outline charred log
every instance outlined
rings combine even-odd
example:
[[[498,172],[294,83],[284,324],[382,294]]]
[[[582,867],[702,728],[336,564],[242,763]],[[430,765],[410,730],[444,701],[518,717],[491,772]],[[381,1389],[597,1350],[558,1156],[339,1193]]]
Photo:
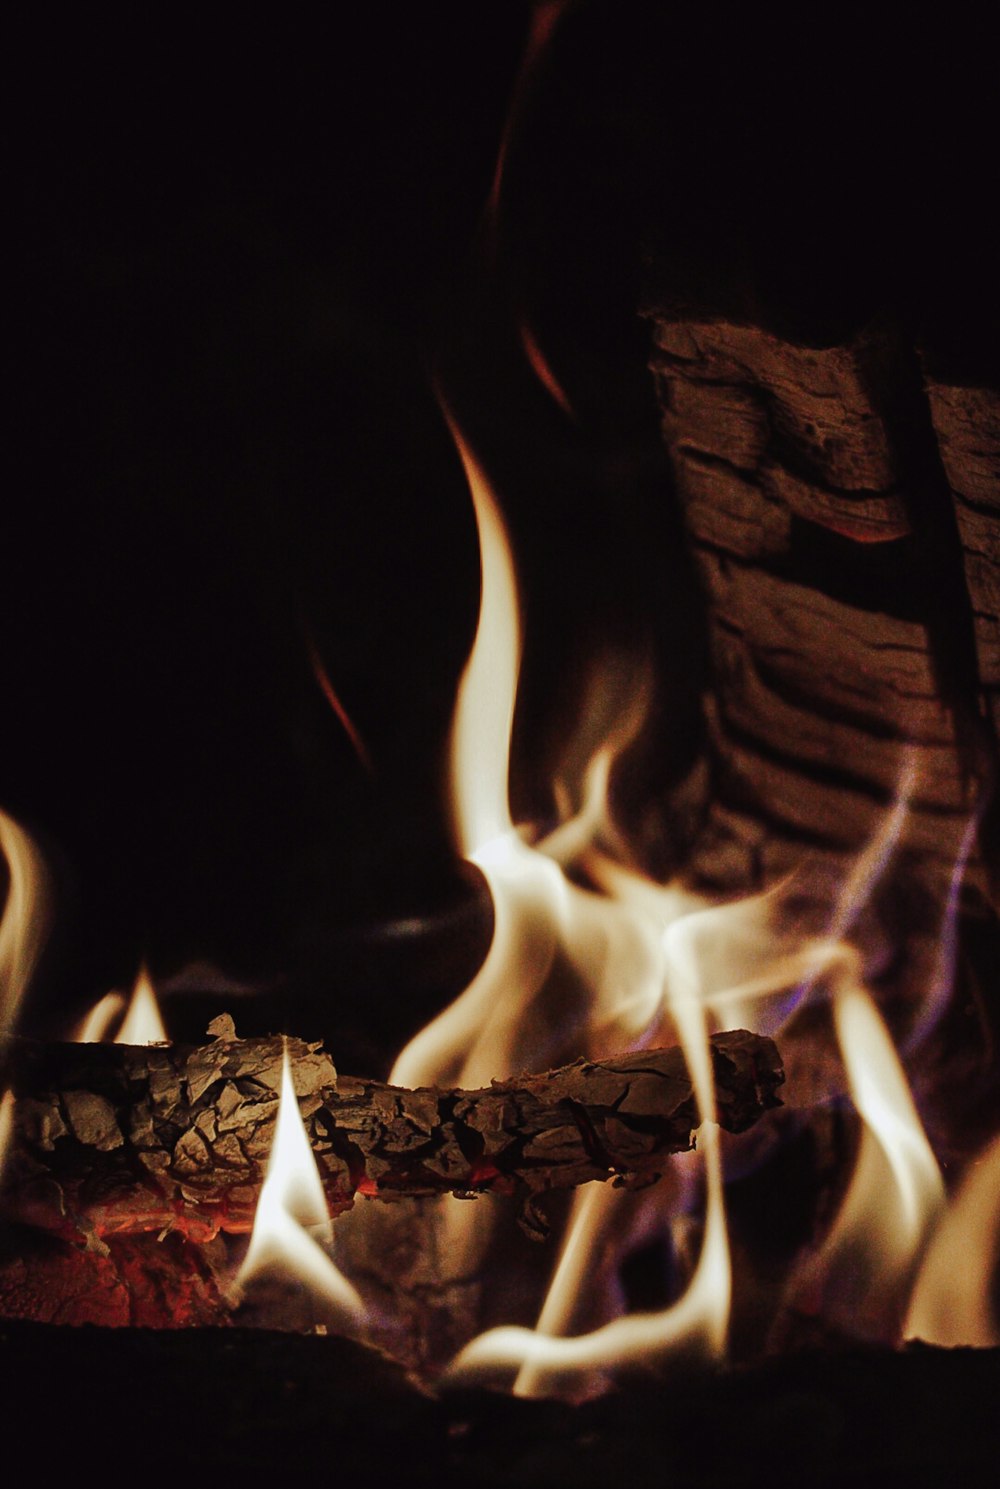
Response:
[[[931,903],[941,903],[968,821],[988,790],[993,748],[982,698],[995,710],[997,631],[992,515],[1000,506],[996,395],[934,382],[901,336],[883,326],[836,345],[803,345],[766,329],[684,310],[665,289],[651,289],[647,311],[653,323],[653,362],[665,440],[707,602],[714,673],[705,713],[710,754],[705,814],[691,864],[696,877],[717,889],[742,890],[772,881],[813,854],[841,865],[869,841],[901,777],[906,749],[916,771],[901,849],[907,877]],[[987,868],[974,850],[966,883],[984,891]]]
[[[203,1047],[71,1045],[14,1042],[6,1053],[4,1079],[17,1097],[14,1142],[4,1174],[7,1216],[55,1233],[97,1238],[167,1229],[206,1242],[220,1231],[244,1232],[251,1226],[271,1144],[284,1056],[282,1039],[237,1040],[227,1019],[214,1026],[223,1036]],[[660,1177],[669,1154],[690,1148],[701,1117],[680,1049],[649,1050],[605,1061],[584,1061],[544,1074],[527,1075],[477,1091],[402,1088],[338,1075],[321,1046],[287,1040],[295,1088],[332,1214],[349,1209],[357,1194],[384,1198],[493,1191],[525,1197],[610,1177],[639,1187]],[[775,1104],[784,1072],[772,1041],[740,1031],[712,1037],[718,1121],[730,1131],[741,1132]]]

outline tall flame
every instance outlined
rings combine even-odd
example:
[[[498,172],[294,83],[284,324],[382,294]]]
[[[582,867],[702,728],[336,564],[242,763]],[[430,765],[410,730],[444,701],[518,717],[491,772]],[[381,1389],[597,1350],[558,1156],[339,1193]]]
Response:
[[[480,614],[473,648],[460,684],[451,745],[454,819],[459,850],[469,857],[512,830],[508,799],[509,756],[520,658],[520,635],[517,587],[513,561],[500,512],[486,477],[453,420],[449,423],[462,460],[474,506],[480,550],[482,573]]]
[[[853,1179],[826,1248],[826,1260],[830,1263],[863,1250],[870,1289],[884,1290],[907,1281],[943,1205],[944,1189],[938,1165],[926,1137],[889,1032],[870,995],[855,980],[845,976],[835,990],[834,1018],[854,1104],[864,1123],[862,1144]]]
[[[795,877],[739,902],[713,906],[678,883],[657,885],[635,869],[607,804],[612,767],[646,717],[644,689],[613,711],[616,720],[589,749],[579,791],[566,779],[556,783],[562,821],[545,837],[513,827],[507,792],[520,645],[514,565],[496,499],[459,431],[452,426],[472,494],[482,554],[482,599],[475,644],[461,683],[452,738],[452,784],[457,844],[486,877],[493,900],[496,929],[486,960],[465,991],[405,1047],[390,1077],[399,1084],[479,1085],[521,1069],[673,1039],[682,1045],[702,1118],[698,1155],[678,1155],[672,1179],[634,1204],[606,1185],[577,1194],[536,1328],[493,1328],[463,1348],[449,1367],[452,1378],[511,1371],[517,1394],[588,1393],[604,1371],[678,1350],[716,1359],[726,1347],[732,1286],[709,1032],[742,1027],[779,1035],[816,1002],[828,1003],[847,1083],[863,1128],[854,1176],[829,1236],[794,1281],[816,1290],[862,1273],[891,1328],[899,1331],[911,1285],[944,1204],[942,1180],[889,1032],[864,982],[864,961],[850,941],[903,839],[920,766],[917,751],[904,749],[896,797],[869,844],[853,863],[825,926],[813,903],[806,929],[799,908],[807,899]],[[621,1317],[622,1302],[609,1294],[596,1328],[573,1334],[574,1320],[606,1269],[605,1255],[645,1226],[669,1233],[682,1222],[694,1193],[692,1162],[700,1165],[705,1197],[700,1254],[685,1291],[669,1308]],[[439,1209],[438,1250],[465,1279],[482,1264],[498,1210],[446,1201]],[[950,982],[958,885],[972,838],[966,835],[945,910],[939,964],[918,1022],[918,1034],[939,1013]]]

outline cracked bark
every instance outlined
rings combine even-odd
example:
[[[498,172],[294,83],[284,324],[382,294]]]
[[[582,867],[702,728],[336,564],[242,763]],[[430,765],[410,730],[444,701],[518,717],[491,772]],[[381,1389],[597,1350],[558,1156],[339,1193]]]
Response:
[[[17,1095],[14,1140],[3,1174],[6,1218],[62,1236],[96,1238],[168,1230],[204,1244],[220,1231],[243,1232],[251,1226],[272,1140],[281,1080],[282,1040],[220,1038],[202,1047],[39,1044],[16,1040],[7,1050],[3,1078]],[[679,1048],[646,1051],[605,1061],[580,1061],[556,1071],[519,1077],[479,1091],[409,1090],[338,1075],[321,1046],[287,1041],[299,1105],[333,1215],[350,1208],[357,1194],[383,1198],[496,1191],[529,1201],[547,1191],[614,1177],[635,1187],[652,1183],[663,1173],[669,1153],[690,1149],[700,1117],[683,1056]],[[774,1092],[783,1078],[777,1050],[769,1039],[740,1032],[716,1035],[712,1042],[719,1122],[730,1131],[741,1132],[777,1102]]]

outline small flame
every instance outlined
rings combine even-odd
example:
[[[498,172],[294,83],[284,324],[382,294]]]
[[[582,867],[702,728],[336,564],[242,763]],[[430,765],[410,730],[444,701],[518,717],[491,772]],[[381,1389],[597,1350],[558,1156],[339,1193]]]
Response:
[[[1000,1137],[995,1138],[970,1166],[935,1234],[917,1278],[903,1336],[946,1347],[962,1346],[995,1347],[1000,1344],[1000,1332],[993,1308],[993,1285],[1000,1247]]]
[[[250,1243],[237,1280],[244,1285],[260,1274],[276,1272],[304,1283],[314,1295],[333,1307],[340,1316],[357,1327],[363,1321],[364,1309],[360,1297],[322,1248],[332,1241],[332,1226],[322,1184],[297,1103],[286,1044],[284,1051],[279,1105],[271,1151],[255,1217]]]
[[[489,235],[488,241],[490,248],[494,247],[502,191],[510,147],[516,126],[533,82],[536,69],[549,43],[561,15],[573,0],[537,0],[531,18],[527,42],[513,90],[511,105],[506,118],[499,146],[489,195],[486,206],[485,220]]]
[[[12,1031],[21,1002],[30,982],[47,934],[50,915],[51,893],[47,872],[39,851],[27,833],[7,814],[0,810],[0,848],[6,860],[9,878],[7,895],[0,926],[0,1038]]]
[[[575,418],[575,412],[569,398],[554,372],[548,359],[543,351],[535,333],[527,321],[522,321],[519,330],[520,341],[528,362],[542,386],[568,417]]]
[[[126,998],[118,991],[109,991],[98,1000],[84,1017],[73,1036],[74,1042],[89,1043],[105,1042],[113,1025],[123,1015],[126,1008]]]
[[[369,774],[373,773],[373,765],[369,751],[358,729],[336,691],[325,667],[313,634],[303,618],[301,623],[313,672],[320,689],[347,736],[360,763]]]
[[[148,970],[143,963],[140,968],[128,1003],[121,992],[111,991],[98,1000],[81,1022],[73,1038],[76,1042],[93,1043],[105,1041],[117,1020],[122,1018],[114,1043],[137,1046],[168,1042],[168,1037]]]
[[[115,1040],[118,1044],[143,1045],[166,1042],[167,1036],[153,986],[147,969],[143,964],[135,983],[125,1018]]]

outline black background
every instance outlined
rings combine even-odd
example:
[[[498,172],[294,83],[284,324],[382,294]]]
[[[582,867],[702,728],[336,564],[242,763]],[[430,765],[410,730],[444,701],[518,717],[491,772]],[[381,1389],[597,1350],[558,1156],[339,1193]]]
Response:
[[[642,555],[662,521],[662,480],[635,306],[639,259],[615,227],[587,258],[617,257],[606,300],[571,330],[586,365],[567,374],[594,402],[597,426],[567,420],[532,378],[514,334],[531,292],[516,225],[485,210],[529,29],[530,7],[510,4],[361,9],[307,35],[239,27],[227,35],[168,19],[69,35],[59,24],[25,42],[14,125],[15,375],[2,592],[2,804],[36,835],[57,876],[56,935],[28,1010],[28,1026],[58,1027],[67,1009],[129,979],[143,955],[161,980],[192,962],[212,962],[235,980],[285,989],[285,1021],[295,1022],[295,1000],[329,997],[331,1025],[369,1017],[342,981],[344,949],[364,1000],[387,974],[363,966],[369,927],[402,921],[403,928],[460,913],[475,887],[450,850],[442,793],[444,749],[454,690],[475,626],[479,571],[469,497],[432,391],[433,375],[494,464],[519,545],[529,616],[520,796],[524,811],[551,811],[543,764],[564,742],[592,638],[632,639],[658,585],[658,558],[632,575],[630,524],[646,516]],[[311,674],[308,637],[367,744],[373,769],[365,771]],[[558,239],[560,204],[528,184],[535,237]],[[488,931],[481,913],[457,972],[432,970],[417,982],[467,975]],[[593,275],[569,297],[578,313]],[[529,86],[514,132],[532,115]]]

